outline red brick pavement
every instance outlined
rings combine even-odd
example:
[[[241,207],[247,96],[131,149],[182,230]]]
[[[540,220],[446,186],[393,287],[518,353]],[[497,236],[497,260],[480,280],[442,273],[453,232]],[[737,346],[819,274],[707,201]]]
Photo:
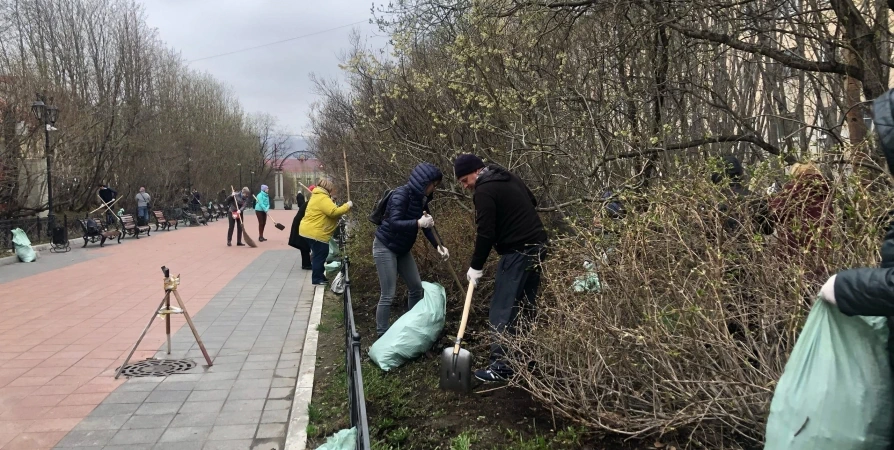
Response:
[[[130,238],[94,251],[98,258],[0,285],[2,312],[0,316],[0,449],[50,449],[125,380],[112,377],[163,296],[161,265],[182,276],[179,292],[193,316],[236,275],[265,250],[287,248],[288,232],[276,230],[269,221],[265,234],[269,241],[258,244],[258,248],[226,246],[226,220],[205,226],[185,228],[168,232],[153,232],[150,237]],[[164,326],[156,322],[132,358],[138,360],[153,356],[164,341]],[[257,220],[247,213],[249,235],[257,241]],[[289,225],[292,217],[289,211],[273,211],[274,217]],[[185,323],[180,317],[174,317],[172,333]]]

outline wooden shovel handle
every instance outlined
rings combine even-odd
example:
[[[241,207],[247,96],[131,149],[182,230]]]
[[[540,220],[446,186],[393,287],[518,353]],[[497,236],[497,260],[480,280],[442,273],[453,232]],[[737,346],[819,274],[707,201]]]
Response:
[[[466,327],[470,310],[471,302],[475,287],[475,284],[470,282],[467,291],[462,318],[461,321],[460,326],[455,343],[453,354],[456,355],[459,353],[461,343]]]
[[[445,261],[446,264],[450,272],[458,286],[461,292],[462,288],[462,285],[453,267],[449,262]],[[433,224],[432,230],[433,235],[438,246],[443,246],[443,242],[435,226]],[[427,211],[423,214],[428,214]]]
[[[342,149],[345,173],[346,189],[346,196],[348,201],[350,201],[350,183],[349,178],[346,151],[343,145]]]

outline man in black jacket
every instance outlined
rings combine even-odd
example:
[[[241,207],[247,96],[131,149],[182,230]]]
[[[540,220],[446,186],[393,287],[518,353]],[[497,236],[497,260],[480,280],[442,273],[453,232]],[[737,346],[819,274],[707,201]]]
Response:
[[[109,187],[105,184],[99,184],[98,194],[102,202],[109,206],[113,203],[116,198],[118,193],[113,189]],[[106,217],[107,225],[111,225],[117,221],[116,217],[110,208],[104,208]]]
[[[519,177],[497,165],[486,166],[476,155],[462,154],[454,162],[454,172],[457,179],[466,189],[474,190],[473,199],[476,212],[477,233],[474,250],[467,276],[470,283],[476,284],[483,274],[483,267],[493,247],[500,256],[489,314],[490,325],[496,333],[514,332],[520,310],[533,311],[540,282],[540,263],[545,255],[545,248],[548,238],[541,221],[535,209],[537,202],[533,194]],[[498,341],[491,345],[490,364],[488,368],[474,371],[477,379],[488,382],[504,381],[513,375],[513,370],[505,361],[505,351]]]

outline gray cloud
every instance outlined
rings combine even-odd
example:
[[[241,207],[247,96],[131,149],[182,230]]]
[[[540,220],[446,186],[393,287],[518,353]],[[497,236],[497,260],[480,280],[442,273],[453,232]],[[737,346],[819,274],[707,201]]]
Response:
[[[309,76],[312,72],[325,78],[343,77],[338,67],[341,57],[350,47],[349,34],[355,29],[376,48],[384,47],[386,40],[373,25],[369,24],[371,0],[331,0],[323,2],[297,1],[293,2],[261,0],[144,0],[146,18],[150,26],[156,28],[160,39],[181,52],[185,60],[190,61],[241,49],[322,31],[360,21],[364,23],[250,51],[190,63],[191,68],[208,73],[232,88],[246,112],[265,112],[277,117],[281,125],[296,134],[305,132],[311,103],[316,99]]]

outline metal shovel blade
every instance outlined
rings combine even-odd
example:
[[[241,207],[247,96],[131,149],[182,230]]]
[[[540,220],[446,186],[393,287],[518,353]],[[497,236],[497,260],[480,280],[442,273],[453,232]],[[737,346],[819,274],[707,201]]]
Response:
[[[461,348],[457,354],[454,354],[454,347],[451,346],[444,349],[442,353],[440,384],[440,388],[444,390],[450,390],[458,392],[467,393],[471,391],[473,386],[472,377],[472,354],[467,350]]]

